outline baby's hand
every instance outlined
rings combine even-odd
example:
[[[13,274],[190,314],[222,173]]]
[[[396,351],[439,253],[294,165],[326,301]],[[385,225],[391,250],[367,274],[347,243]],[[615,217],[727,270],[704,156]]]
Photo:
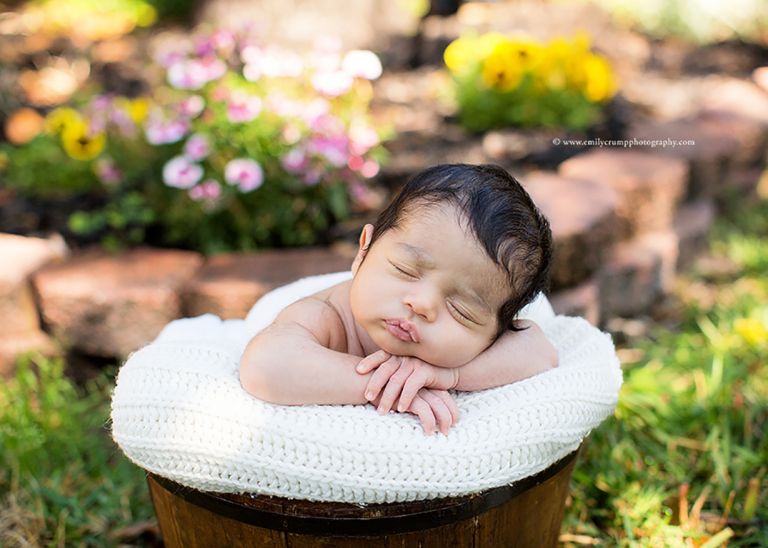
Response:
[[[434,433],[436,428],[442,433],[447,435],[450,428],[458,421],[459,411],[454,399],[446,390],[420,388],[406,411],[415,415],[419,418],[426,436]],[[376,398],[372,403],[377,405],[380,398]]]
[[[358,373],[364,374],[376,368],[365,390],[365,397],[369,402],[379,398],[378,411],[380,413],[386,413],[393,407],[395,400],[399,398],[398,411],[403,412],[409,409],[417,394],[423,388],[429,388],[443,391],[455,387],[458,383],[458,370],[437,367],[415,357],[391,355],[381,349],[361,360],[357,367]],[[384,390],[379,399],[382,387]]]

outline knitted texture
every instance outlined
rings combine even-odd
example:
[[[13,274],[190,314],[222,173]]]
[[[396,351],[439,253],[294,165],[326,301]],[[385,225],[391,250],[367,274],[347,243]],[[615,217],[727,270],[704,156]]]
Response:
[[[372,405],[309,406],[282,406],[265,403],[247,394],[238,383],[239,357],[254,328],[243,321],[222,321],[211,315],[172,322],[153,343],[132,354],[120,370],[112,400],[112,436],[130,460],[145,469],[189,487],[215,492],[253,492],[308,500],[362,503],[398,502],[468,494],[513,482],[541,471],[577,448],[587,433],[613,412],[623,377],[611,338],[580,318],[552,316],[547,302],[538,322],[560,355],[560,367],[517,383],[483,391],[454,393],[462,417],[448,434],[424,435],[417,417],[407,414],[378,415]],[[281,298],[273,307],[287,305]]]

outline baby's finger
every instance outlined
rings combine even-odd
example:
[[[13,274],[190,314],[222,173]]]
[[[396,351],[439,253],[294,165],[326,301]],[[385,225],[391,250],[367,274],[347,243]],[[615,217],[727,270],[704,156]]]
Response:
[[[356,372],[363,374],[367,373],[373,369],[380,366],[384,362],[392,356],[382,349],[367,356],[360,361],[356,367]]]
[[[451,413],[453,425],[458,422],[460,416],[460,412],[457,404],[454,397],[447,391],[443,390],[435,390],[434,394],[444,402]]]
[[[378,410],[379,413],[385,413],[390,410],[401,393],[403,385],[407,379],[411,372],[411,368],[405,367],[401,363],[398,370],[390,376],[383,391]]]
[[[395,359],[389,359],[379,366],[370,378],[365,390],[365,397],[368,401],[372,401],[377,398],[381,390],[387,383],[399,367],[399,362]]]
[[[404,384],[400,396],[400,400],[398,406],[398,411],[402,412],[408,409],[411,403],[416,396],[418,392],[424,385],[423,380],[416,374],[419,372],[415,372],[410,375]]]
[[[445,402],[431,391],[424,391],[419,394],[430,406],[436,420],[438,429],[444,434],[447,435],[452,425],[452,415]]]
[[[423,428],[425,435],[430,435],[434,433],[436,424],[436,419],[429,404],[425,400],[418,396],[413,401],[409,410],[418,416]]]

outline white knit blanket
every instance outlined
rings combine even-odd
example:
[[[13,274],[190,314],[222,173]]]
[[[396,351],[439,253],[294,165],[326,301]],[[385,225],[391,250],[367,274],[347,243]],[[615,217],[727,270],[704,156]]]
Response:
[[[409,414],[378,415],[372,405],[316,406],[281,406],[263,402],[247,394],[239,385],[238,360],[248,340],[290,302],[349,277],[347,272],[309,278],[270,292],[255,305],[246,320],[223,320],[211,315],[171,322],[154,342],[133,353],[121,368],[112,397],[112,434],[128,458],[145,469],[189,487],[215,492],[251,492],[312,500],[364,503],[407,501],[467,494],[510,483],[539,472],[576,449],[587,434],[614,411],[623,377],[611,338],[580,318],[556,316],[543,295],[520,315],[537,321],[560,354],[560,365],[556,369],[510,385],[484,391],[455,393],[462,417],[447,435],[425,436],[416,417]]]

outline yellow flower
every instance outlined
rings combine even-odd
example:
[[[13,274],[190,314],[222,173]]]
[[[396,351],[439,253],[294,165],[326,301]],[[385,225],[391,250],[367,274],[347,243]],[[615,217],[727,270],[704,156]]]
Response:
[[[532,42],[506,40],[498,43],[484,61],[482,75],[483,79],[488,86],[505,91],[512,90],[518,86],[526,72],[534,70],[539,61],[540,55],[540,47]]]
[[[768,326],[762,321],[756,318],[739,318],[734,323],[734,330],[748,345],[756,347],[768,345]]]
[[[444,60],[446,65],[451,73],[457,74],[469,65],[474,60],[475,54],[471,38],[465,37],[460,37],[449,44],[444,53]]]
[[[607,100],[615,94],[616,90],[616,84],[609,64],[603,57],[595,55],[589,55],[584,61],[584,66],[585,84],[583,90],[585,97],[592,102],[599,102]]]
[[[455,75],[459,73],[488,56],[499,43],[508,40],[502,33],[492,32],[480,36],[468,35],[460,37],[449,44],[444,53],[444,60],[450,72]]]
[[[566,64],[564,59],[560,54],[560,50],[555,47],[547,46],[543,51],[541,62],[538,70],[536,74],[536,81],[538,89],[560,89],[565,87],[567,79],[566,74]]]
[[[45,119],[44,128],[48,134],[55,135],[63,131],[69,125],[82,122],[82,118],[76,110],[68,107],[62,107],[54,110],[47,115]]]
[[[157,18],[157,11],[154,6],[146,4],[137,7],[136,12],[136,25],[140,27],[148,27],[152,25],[156,22]]]
[[[149,99],[142,97],[134,99],[130,99],[123,97],[119,97],[114,100],[114,105],[127,113],[135,124],[141,124],[146,118],[150,107],[150,103]]]
[[[67,125],[62,132],[62,144],[65,151],[71,158],[78,160],[90,160],[98,156],[104,148],[106,143],[106,137],[102,132],[95,135],[90,135],[89,128],[85,121],[79,120],[78,122],[74,122]]]

